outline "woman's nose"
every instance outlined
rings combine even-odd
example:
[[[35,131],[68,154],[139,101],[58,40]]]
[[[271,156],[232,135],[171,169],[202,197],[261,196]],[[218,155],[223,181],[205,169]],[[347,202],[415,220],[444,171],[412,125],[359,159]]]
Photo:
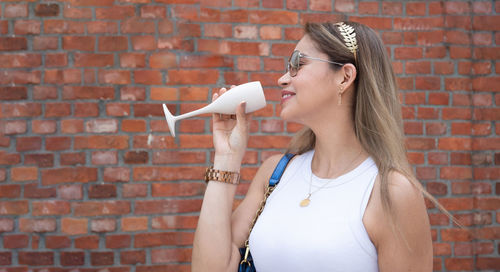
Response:
[[[281,76],[278,80],[278,85],[281,87],[285,87],[289,85],[291,77],[290,76],[289,72],[286,72],[285,74]]]

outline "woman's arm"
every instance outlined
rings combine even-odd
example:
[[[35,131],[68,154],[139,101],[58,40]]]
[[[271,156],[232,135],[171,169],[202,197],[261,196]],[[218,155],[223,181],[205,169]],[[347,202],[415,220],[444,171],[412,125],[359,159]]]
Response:
[[[379,192],[380,188],[378,182],[376,183],[372,194],[372,198],[365,214],[364,221],[370,236],[377,249],[379,269],[381,272],[396,271],[432,271],[433,265],[433,255],[432,240],[429,221],[424,200],[422,193],[409,182],[407,178],[400,174],[394,172],[389,175],[389,192],[395,217],[395,223],[396,229],[394,232],[390,224],[390,216],[383,211]]]
[[[261,202],[264,196],[265,187],[271,175],[281,156],[276,155],[267,159],[258,170],[243,201],[231,215],[236,186],[217,182],[210,182],[206,190],[194,241],[192,261],[192,271],[229,271],[234,272],[239,264],[240,258],[238,248],[243,246],[244,242],[248,237],[250,225]]]
[[[253,217],[264,194],[264,186],[266,181],[270,176],[273,168],[272,164],[276,165],[278,160],[273,157],[265,161],[257,173],[244,200],[232,216],[233,202],[237,186],[214,181],[209,182],[206,189],[194,240],[192,258],[192,271],[212,271],[216,272],[235,271],[240,258],[238,248],[246,238]],[[215,151],[214,168],[219,170],[235,172],[239,172],[249,135],[250,114],[245,114],[245,106],[241,103],[236,110],[236,120],[226,115],[213,114],[213,138]],[[223,94],[226,90],[222,88],[219,94]],[[218,94],[214,94],[213,99],[217,99]]]

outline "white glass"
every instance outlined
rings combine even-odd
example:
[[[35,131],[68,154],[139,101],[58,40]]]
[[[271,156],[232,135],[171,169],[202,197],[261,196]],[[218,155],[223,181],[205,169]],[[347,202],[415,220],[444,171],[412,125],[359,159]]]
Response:
[[[200,109],[177,116],[172,115],[165,104],[163,104],[163,108],[166,120],[170,131],[173,137],[175,137],[175,125],[176,121],[199,115],[207,113],[234,114],[237,107],[241,102],[246,101],[246,113],[252,112],[260,109],[266,106],[266,102],[262,86],[259,81],[255,81],[239,85],[227,91],[210,104]]]

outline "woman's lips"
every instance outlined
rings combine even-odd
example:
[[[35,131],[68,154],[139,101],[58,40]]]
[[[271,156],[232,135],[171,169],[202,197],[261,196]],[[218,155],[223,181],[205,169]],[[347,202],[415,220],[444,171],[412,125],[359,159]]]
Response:
[[[281,105],[282,104],[293,96],[295,95],[295,93],[287,91],[282,91],[281,101]]]

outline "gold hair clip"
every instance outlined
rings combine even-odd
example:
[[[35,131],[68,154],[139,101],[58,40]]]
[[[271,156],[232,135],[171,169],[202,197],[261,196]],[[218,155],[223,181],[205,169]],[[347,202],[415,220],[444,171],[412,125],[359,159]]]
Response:
[[[343,36],[345,44],[347,47],[354,55],[355,61],[356,59],[356,52],[358,48],[356,37],[356,34],[353,27],[344,23],[345,22],[340,22],[335,24],[336,26],[337,24],[340,34]]]

